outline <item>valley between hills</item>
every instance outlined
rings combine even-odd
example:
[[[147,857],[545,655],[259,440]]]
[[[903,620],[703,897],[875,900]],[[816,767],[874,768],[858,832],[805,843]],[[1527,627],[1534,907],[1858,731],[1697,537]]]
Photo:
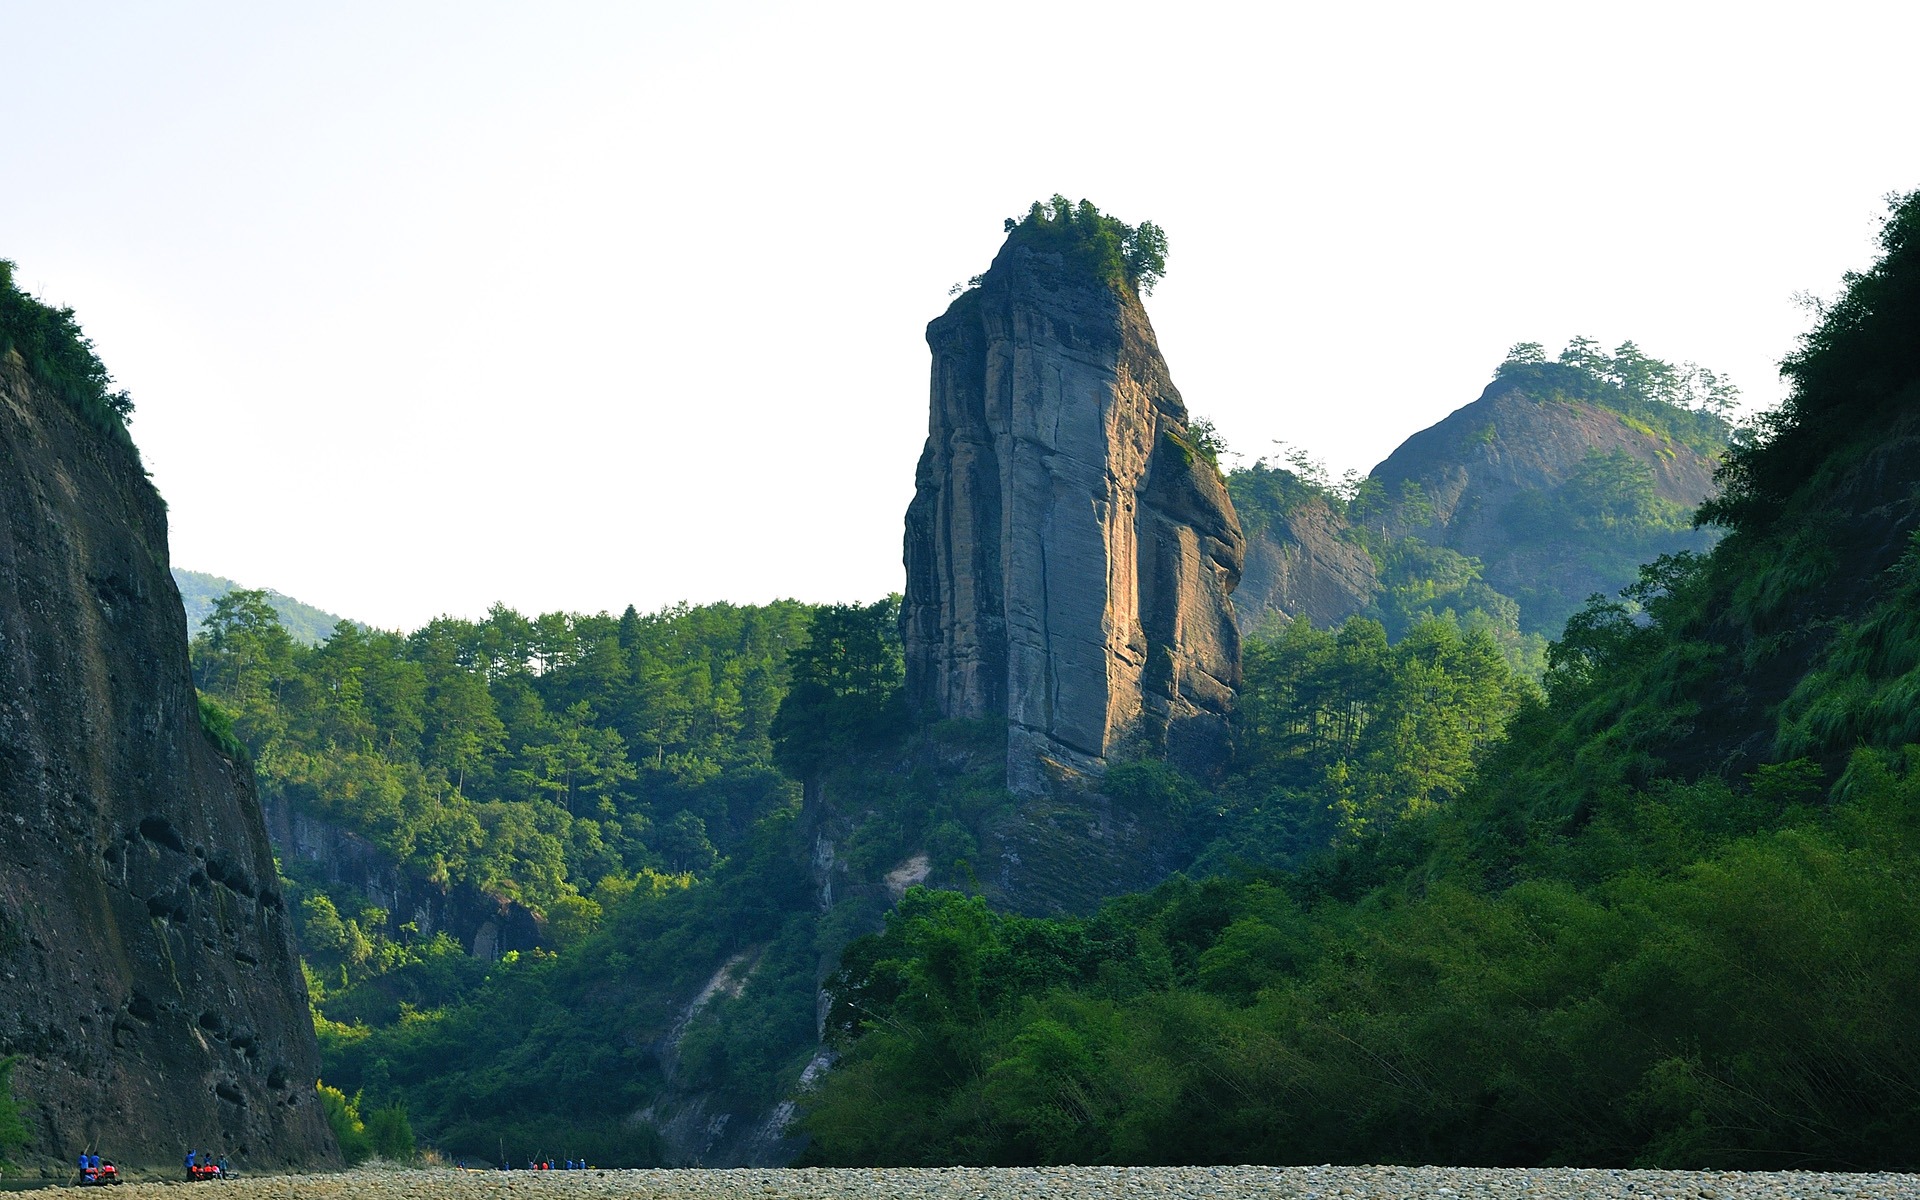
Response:
[[[1101,1165],[1089,1188],[1353,1187],[1353,1193],[1612,1194],[1629,1182],[1767,1196],[1779,1180],[1618,1174],[1622,1169],[1898,1171],[1920,1169],[1920,876],[1920,542],[1919,196],[1890,207],[1881,252],[1784,361],[1789,401],[1736,431],[1734,388],[1710,369],[1578,339],[1561,349],[1522,342],[1367,476],[1336,479],[1304,452],[1240,466],[1176,389],[1144,304],[1166,267],[1166,234],[1057,197],[1008,222],[999,255],[930,325],[929,435],[904,523],[902,593],[855,605],[774,604],[440,618],[414,631],[385,631],[169,565],[165,514],[125,426],[130,409],[67,311],[46,308],[0,274],[0,497],[0,811],[15,824],[0,871],[0,1158],[44,1172],[108,1141],[128,1165],[172,1164],[190,1142],[262,1171],[392,1160],[814,1169],[751,1178],[802,1195],[832,1168]],[[1508,1176],[1204,1174],[1220,1163],[1430,1164],[1541,1169]],[[612,1187],[730,1187],[747,1176],[630,1177]],[[446,1176],[456,1191],[523,1176]]]

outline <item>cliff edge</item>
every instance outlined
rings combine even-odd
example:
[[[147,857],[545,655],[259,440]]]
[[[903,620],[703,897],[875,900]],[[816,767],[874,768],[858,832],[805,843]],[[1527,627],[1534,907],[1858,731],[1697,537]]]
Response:
[[[189,670],[183,608],[169,573],[164,506],[118,427],[63,396],[0,339],[0,830],[0,1055],[19,1055],[13,1082],[33,1137],[28,1153],[68,1161],[87,1148],[130,1165],[177,1165],[186,1147],[210,1149],[248,1167],[331,1164],[338,1155],[314,1095],[318,1058],[307,997],[249,769],[224,757],[204,730]]]

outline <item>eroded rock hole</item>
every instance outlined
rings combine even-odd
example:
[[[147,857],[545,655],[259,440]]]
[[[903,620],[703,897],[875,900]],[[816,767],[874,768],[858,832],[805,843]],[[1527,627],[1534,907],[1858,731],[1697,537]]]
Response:
[[[164,818],[155,816],[143,819],[138,826],[140,836],[152,843],[164,846],[181,853],[187,853],[185,841],[171,823]]]

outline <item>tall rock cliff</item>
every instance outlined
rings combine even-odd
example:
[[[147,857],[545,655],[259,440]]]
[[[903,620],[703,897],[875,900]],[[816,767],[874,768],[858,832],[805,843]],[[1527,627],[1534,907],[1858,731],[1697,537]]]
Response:
[[[1290,472],[1260,463],[1233,473],[1228,482],[1247,535],[1246,567],[1235,597],[1236,615],[1242,634],[1251,634],[1274,616],[1305,620],[1315,627],[1329,627],[1367,609],[1380,585],[1378,567],[1366,548],[1351,536],[1345,506],[1335,498],[1307,490]]]
[[[183,608],[169,573],[164,506],[111,419],[70,403],[9,348],[0,357],[0,830],[0,1054],[21,1056],[13,1079],[35,1138],[29,1152],[68,1160],[87,1147],[126,1163],[177,1164],[185,1147],[208,1148],[253,1166],[332,1162],[338,1154],[313,1095],[318,1059],[304,985],[250,773],[223,756],[205,733],[189,673]]]
[[[1224,760],[1240,652],[1230,597],[1240,575],[1245,541],[1219,475],[1190,439],[1186,414],[1134,288],[1096,273],[1072,247],[1055,248],[1015,230],[985,276],[927,328],[932,363],[930,428],[906,522],[907,585],[902,618],[909,698],[921,711],[949,718],[1007,717],[1009,788],[1024,795],[1043,791],[1050,775],[1100,772],[1110,756],[1136,746],[1206,771]]]

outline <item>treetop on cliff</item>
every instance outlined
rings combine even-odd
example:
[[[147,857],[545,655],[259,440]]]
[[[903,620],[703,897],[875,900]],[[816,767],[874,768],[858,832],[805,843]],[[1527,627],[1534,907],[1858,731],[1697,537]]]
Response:
[[[1496,378],[1536,383],[1550,380],[1573,392],[1616,389],[1630,399],[1710,413],[1724,421],[1730,418],[1738,405],[1739,389],[1727,378],[1689,361],[1676,365],[1645,354],[1633,341],[1626,341],[1609,353],[1597,340],[1576,335],[1550,363],[1540,342],[1521,342],[1512,347],[1496,372]]]
[[[1166,233],[1150,220],[1131,226],[1099,210],[1085,198],[1076,204],[1058,193],[1045,202],[1035,201],[1024,218],[1006,218],[1005,225],[1009,240],[1060,253],[1085,264],[1098,276],[1116,287],[1123,286],[1148,295],[1165,274],[1167,247]]]
[[[19,289],[14,282],[15,263],[0,258],[0,357],[16,352],[35,381],[60,396],[98,428],[118,431],[124,439],[124,427],[134,407],[127,391],[115,389],[111,374],[99,359],[90,340],[83,334],[71,308],[53,308]]]

